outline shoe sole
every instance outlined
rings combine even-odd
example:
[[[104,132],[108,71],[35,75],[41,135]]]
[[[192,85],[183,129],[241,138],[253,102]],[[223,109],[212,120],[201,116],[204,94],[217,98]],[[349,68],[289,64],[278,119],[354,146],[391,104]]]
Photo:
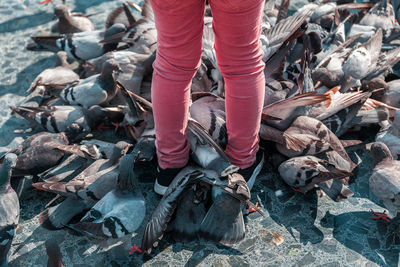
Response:
[[[162,196],[164,196],[165,192],[167,191],[168,187],[160,185],[157,180],[157,178],[154,184],[154,191],[158,194]]]

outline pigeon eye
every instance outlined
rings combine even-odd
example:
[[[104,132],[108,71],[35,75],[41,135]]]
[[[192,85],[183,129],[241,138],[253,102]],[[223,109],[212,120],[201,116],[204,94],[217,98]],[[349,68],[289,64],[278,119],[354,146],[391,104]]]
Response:
[[[395,198],[391,198],[391,201],[394,202],[395,202]]]

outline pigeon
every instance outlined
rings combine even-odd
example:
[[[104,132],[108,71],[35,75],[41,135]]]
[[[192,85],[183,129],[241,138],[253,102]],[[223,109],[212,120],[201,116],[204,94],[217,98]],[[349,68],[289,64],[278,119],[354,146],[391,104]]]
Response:
[[[220,243],[226,245],[231,245],[239,242],[243,240],[245,236],[245,228],[242,210],[242,206],[245,202],[251,207],[255,207],[249,202],[250,196],[250,189],[243,177],[239,173],[235,173],[228,176],[228,183],[227,187],[221,187],[213,186],[212,191],[212,198],[213,202],[206,215],[202,221],[200,227],[199,238],[203,240],[208,240]]]
[[[202,125],[206,129],[208,133],[221,147],[221,148],[225,149],[228,141],[228,138],[226,126],[225,104],[225,100],[215,95],[210,94],[196,99],[191,105],[189,110],[191,117]],[[192,102],[193,100],[193,94],[192,96]]]
[[[383,93],[382,99],[381,101],[388,105],[390,105],[394,107],[400,108],[400,80],[398,79],[394,80],[393,80],[387,83],[388,87]]]
[[[66,182],[72,179],[76,176],[92,163],[92,160],[85,158],[80,157],[74,154],[70,154],[72,155],[67,155],[63,158],[61,163],[39,174],[38,175],[40,181],[44,181],[49,180],[56,182],[60,181],[64,181]]]
[[[75,33],[79,32],[92,31],[94,30],[94,25],[87,15],[79,13],[71,13],[69,8],[63,4],[61,5],[57,5],[54,10],[54,14],[58,19],[57,23],[52,27],[52,32],[57,32],[61,34]]]
[[[390,218],[396,217],[399,212],[400,206],[400,162],[393,159],[389,149],[384,143],[380,142],[376,142],[371,145],[371,151],[373,158],[374,163],[374,167],[371,175],[369,179],[369,186],[371,191],[384,205],[389,211],[388,216]]]
[[[71,141],[78,140],[88,134],[103,122],[108,113],[107,109],[104,109],[96,105],[88,109],[78,106],[52,106],[30,107],[18,106],[20,107],[10,107],[15,113],[21,116],[33,124],[53,133],[66,132],[70,133],[71,137]]]
[[[333,195],[332,193],[328,194],[334,201],[341,201],[353,195],[353,193],[345,184],[347,183],[340,181],[343,179],[353,175],[351,172],[339,169],[334,165],[325,160],[320,159],[314,156],[304,156],[300,157],[294,157],[282,163],[278,169],[280,175],[286,183],[290,186],[298,188],[304,193],[306,193],[318,185],[324,192],[326,188],[340,187]],[[338,185],[334,184],[338,182],[340,183]]]
[[[396,111],[394,119],[392,123],[389,123],[389,121],[384,121],[381,123],[382,127],[376,136],[375,141],[384,143],[389,149],[393,158],[396,159],[400,159],[400,110],[399,110],[397,111]]]
[[[141,54],[152,54],[156,51],[157,45],[157,33],[154,20],[153,13],[150,3],[148,1],[144,1],[143,6],[142,13],[142,18],[136,22],[134,27],[133,27],[128,31],[124,34],[116,34],[108,39],[103,40],[105,43],[118,41],[119,42],[126,43],[126,47],[128,51],[130,51]]]
[[[83,106],[85,108],[89,108],[95,105],[100,105],[105,103],[111,100],[115,96],[117,91],[116,80],[114,73],[117,74],[121,71],[121,69],[117,61],[113,60],[109,60],[104,62],[100,74],[91,76],[76,83],[74,83],[64,88],[60,93],[60,98],[64,100],[68,104]]]
[[[262,121],[266,124],[274,127],[280,130],[286,130],[296,117],[303,115],[306,115],[312,107],[310,106],[317,104],[322,103],[329,100],[330,98],[329,94],[319,94],[315,91],[313,92],[305,93],[296,95],[286,99],[276,102],[264,107],[262,113]]]
[[[278,51],[280,47],[291,41],[295,39],[304,32],[306,23],[305,23],[313,11],[311,10],[304,12],[296,12],[294,15],[280,21],[270,29],[265,30],[260,36],[260,40],[262,45],[262,49],[264,52],[263,60],[267,65],[270,58]],[[265,71],[269,71],[267,67]]]
[[[123,119],[121,123],[117,126],[123,126],[128,137],[137,142],[144,136],[149,137],[155,137],[154,121],[152,111],[152,104],[148,101],[134,93],[127,90],[122,84],[118,84],[120,94],[125,102],[126,105],[122,106]]]
[[[382,42],[382,31],[378,30],[366,43],[362,44],[351,51],[344,63],[342,69],[345,75],[353,78],[357,80],[360,80],[368,75],[369,71],[375,67],[378,61],[380,53]],[[342,91],[346,88],[341,88]]]
[[[48,179],[44,182],[38,182],[31,185],[39,190],[56,193],[67,198],[63,202],[47,209],[42,212],[39,219],[41,224],[51,229],[58,229],[63,227],[76,215],[92,207],[109,192],[116,188],[119,173],[118,166],[121,155],[125,154],[131,146],[124,141],[120,141],[115,145],[111,159],[100,159],[95,161],[70,181],[66,182],[62,182],[57,179],[52,178]]]
[[[340,141],[337,136],[332,133],[323,123],[316,119],[305,116],[299,116],[286,131],[282,132],[271,127],[261,124],[260,137],[265,140],[269,140],[277,143],[276,146],[279,152],[288,157],[293,157],[305,155],[314,155],[325,151],[329,149],[333,149],[349,162],[350,166],[354,166],[354,164],[349,157],[344,149],[343,143],[347,146],[346,141]],[[361,142],[354,141],[355,145]],[[350,146],[354,143],[350,141]]]
[[[211,204],[210,191],[211,193],[211,185],[201,181],[193,183],[185,192],[182,192],[182,196],[179,203],[176,208],[176,213],[170,224],[173,232],[172,236],[176,240],[180,242],[187,242],[194,241],[198,239],[198,235],[200,231],[200,227],[203,220],[207,213],[208,208]]]
[[[35,42],[26,47],[30,50],[45,49],[53,51],[58,51],[62,50],[67,52],[69,58],[77,60],[87,60],[98,57],[109,51],[116,49],[117,43],[109,43],[105,44],[99,42],[112,35],[125,32],[126,28],[123,24],[115,24],[105,31],[88,31],[70,34],[54,36],[35,36],[30,38]]]
[[[189,119],[188,124],[188,132],[187,137],[191,147],[191,158],[200,166],[206,169],[212,170],[217,172],[219,176],[225,177],[229,175],[238,171],[240,168],[230,163],[227,156],[223,150],[213,139],[199,123],[193,119]]]
[[[59,163],[59,162],[66,153],[48,145],[53,144],[69,144],[69,139],[66,133],[56,133],[40,132],[26,139],[18,146],[7,153],[12,153],[17,155],[18,159],[17,163],[13,168],[13,177],[19,177],[27,175],[36,175]]]
[[[221,181],[218,174],[215,171],[207,170],[192,166],[187,166],[174,178],[163,197],[156,208],[153,212],[149,221],[146,226],[142,240],[142,248],[145,253],[150,253],[153,247],[156,247],[164,235],[167,228],[172,219],[175,211],[180,204],[182,199],[187,199],[187,193],[195,183],[196,187],[200,182],[222,189],[235,199],[228,199],[225,194],[220,192],[209,210],[203,219],[197,214],[191,224],[194,228],[188,230],[188,225],[178,229],[180,231],[184,231],[186,236],[195,235],[196,229],[199,229],[198,236],[203,239],[212,240],[223,243],[231,243],[239,241],[244,238],[244,230],[243,216],[240,209],[238,210],[239,214],[231,211],[237,211],[236,199],[240,203],[249,201],[250,196],[250,191],[242,176],[236,173],[228,176],[228,180]],[[199,190],[200,195],[194,199],[201,202],[207,193],[201,190]],[[176,227],[182,224],[183,218],[179,218],[179,222],[174,226]],[[190,210],[185,212],[193,212],[192,208],[197,207],[189,205]]]
[[[395,16],[392,4],[391,5],[390,0],[382,0],[374,5],[362,18],[359,23],[360,25],[371,26],[375,27],[377,29],[382,29],[385,33],[389,33],[390,30],[395,27]]]
[[[15,232],[19,219],[20,210],[19,201],[18,197],[15,191],[11,188],[10,181],[13,169],[17,163],[17,157],[14,153],[10,153],[5,156],[0,171],[0,266],[8,266],[8,255]]]
[[[85,201],[87,200],[77,199],[73,197],[68,197],[60,203],[54,206],[48,208],[41,212],[38,219],[40,224],[45,228],[51,230],[61,229],[65,227],[65,225],[69,223],[72,218],[86,210],[90,209],[94,204],[93,202]]]
[[[135,93],[140,94],[140,90],[142,82],[144,76],[150,74],[152,71],[152,64],[155,58],[155,54],[141,54],[126,50],[116,51],[109,52],[98,58],[92,59],[83,64],[85,71],[85,75],[93,75],[97,74],[101,72],[101,68],[103,63],[108,60],[113,59],[117,61],[121,69],[121,73],[118,74],[117,81],[123,85],[127,90]]]
[[[120,238],[135,231],[141,224],[144,219],[146,211],[144,198],[140,190],[136,175],[133,170],[133,165],[135,164],[136,158],[139,154],[130,153],[124,156],[120,162],[119,173],[119,179],[125,180],[127,179],[131,181],[130,186],[119,186],[105,195],[102,199],[97,202],[81,220],[80,222],[73,225],[67,226],[74,230],[85,234],[90,237],[107,238]]]
[[[129,144],[123,141],[120,141],[115,145],[112,157],[109,159],[100,159],[95,161],[78,175],[73,179],[67,182],[57,182],[48,179],[44,182],[33,183],[33,186],[41,190],[56,193],[67,197],[71,196],[79,199],[83,199],[89,201],[96,202],[102,198],[106,194],[116,186],[118,175],[118,165],[122,154],[123,156],[132,145]]]
[[[47,69],[41,72],[35,79],[32,83],[30,87],[27,91],[30,92],[34,90],[38,86],[44,86],[55,87],[64,86],[70,83],[75,82],[79,80],[79,75],[72,71],[71,65],[67,61],[67,53],[63,51],[59,51],[56,55],[56,63],[54,68]]]

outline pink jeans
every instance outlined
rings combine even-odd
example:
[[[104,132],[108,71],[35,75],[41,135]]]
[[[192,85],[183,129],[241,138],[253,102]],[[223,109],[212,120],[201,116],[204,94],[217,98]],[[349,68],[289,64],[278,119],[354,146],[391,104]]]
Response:
[[[205,0],[151,0],[158,34],[158,48],[154,68],[152,84],[152,98],[155,124],[157,153],[159,166],[164,169],[169,168],[176,168],[184,166],[188,160],[190,146],[186,140],[191,81],[200,65],[202,46],[203,21],[205,4]],[[263,73],[264,65],[261,59],[263,55],[259,39],[261,31],[261,23],[264,0],[208,0],[211,6],[213,18],[213,27],[215,34],[215,47],[218,65],[225,81],[226,112],[226,123],[228,134],[228,143],[226,152],[231,162],[241,168],[245,168],[251,166],[258,150],[258,135],[264,98],[265,78]]]

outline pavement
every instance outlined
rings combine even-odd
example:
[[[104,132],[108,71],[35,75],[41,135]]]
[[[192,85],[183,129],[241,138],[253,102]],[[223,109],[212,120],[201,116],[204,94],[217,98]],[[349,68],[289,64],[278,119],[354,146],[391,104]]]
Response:
[[[372,165],[370,155],[366,152],[364,144],[349,149],[350,156],[359,155],[362,159],[355,182],[349,187],[355,194],[349,200],[335,203],[316,189],[305,195],[294,191],[284,184],[272,166],[266,163],[252,191],[252,202],[258,202],[263,207],[266,217],[253,213],[246,217],[246,239],[231,247],[210,243],[199,242],[183,243],[175,242],[171,236],[166,236],[149,256],[136,253],[128,256],[129,248],[133,243],[139,245],[144,228],[143,225],[136,233],[121,240],[112,239],[101,242],[77,235],[66,229],[51,231],[41,227],[38,221],[38,215],[54,196],[48,193],[30,190],[20,198],[21,210],[20,225],[12,245],[9,266],[47,266],[47,257],[44,242],[51,237],[58,239],[65,266],[85,266],[266,266],[399,266],[400,238],[399,223],[371,220],[370,208],[382,212],[384,208],[369,191],[368,179]],[[0,155],[36,132],[14,131],[28,129],[29,125],[22,119],[11,116],[8,106],[20,103],[27,94],[26,90],[34,79],[42,70],[53,66],[55,58],[53,52],[32,52],[25,49],[26,44],[30,42],[30,36],[47,33],[52,25],[52,5],[44,6],[39,4],[40,0],[16,0],[12,1],[0,0]],[[67,0],[68,6],[75,7],[75,11],[98,14],[92,17],[98,30],[102,28],[108,12],[122,1],[90,0]],[[160,199],[152,192],[152,183],[141,183],[147,206],[147,219]],[[363,133],[362,138],[372,140],[376,129],[371,129]],[[292,10],[302,5],[302,1],[292,1]],[[107,138],[118,138],[123,136],[122,132],[116,136],[110,131]]]

